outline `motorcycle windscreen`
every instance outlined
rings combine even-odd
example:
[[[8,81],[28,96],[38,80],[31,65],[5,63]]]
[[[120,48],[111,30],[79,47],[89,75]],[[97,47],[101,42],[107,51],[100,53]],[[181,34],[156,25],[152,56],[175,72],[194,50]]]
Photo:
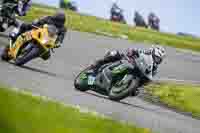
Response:
[[[137,66],[144,76],[151,80],[152,78],[153,63],[153,59],[152,56],[144,54],[141,54],[140,57],[135,60]]]

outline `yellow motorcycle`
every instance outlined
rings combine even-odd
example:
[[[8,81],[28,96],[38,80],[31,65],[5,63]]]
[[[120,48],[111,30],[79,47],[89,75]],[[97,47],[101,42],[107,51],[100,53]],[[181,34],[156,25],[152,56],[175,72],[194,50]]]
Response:
[[[53,49],[58,47],[60,46],[56,45],[56,41],[58,36],[57,33],[58,31],[56,27],[52,25],[48,25],[46,24],[41,27],[37,27],[33,26],[34,27],[33,29],[22,34],[17,38],[15,42],[12,42],[12,40],[10,40],[10,44],[5,47],[1,56],[2,60],[7,61],[11,61],[12,59],[16,65],[21,66],[25,64],[31,60],[37,58],[37,57],[41,57],[43,60],[47,60],[50,56],[52,50],[53,53]]]

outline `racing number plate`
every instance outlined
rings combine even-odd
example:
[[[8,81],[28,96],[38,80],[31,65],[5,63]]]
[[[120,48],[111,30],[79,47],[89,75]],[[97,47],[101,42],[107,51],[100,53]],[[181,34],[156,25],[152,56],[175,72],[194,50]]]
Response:
[[[88,76],[88,85],[93,85],[95,81],[95,77],[93,76]]]

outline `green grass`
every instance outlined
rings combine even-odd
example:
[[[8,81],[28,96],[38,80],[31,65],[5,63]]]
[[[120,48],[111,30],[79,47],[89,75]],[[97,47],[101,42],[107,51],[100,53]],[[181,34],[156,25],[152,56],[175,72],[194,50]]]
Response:
[[[37,96],[33,96],[27,93],[23,93],[9,89],[5,87],[0,87],[0,132],[3,133],[112,133],[110,132],[117,133],[150,133],[150,129],[137,128],[134,126],[120,123],[116,121],[103,117],[98,117],[91,113],[86,112],[82,113],[76,108],[72,108],[71,106],[67,106],[60,103],[54,102],[51,100],[44,100],[44,98]]]
[[[151,99],[158,98],[161,103],[163,103],[169,107],[170,107],[180,110],[178,111],[186,112],[190,114],[194,117],[200,118],[200,86],[194,85],[169,83],[156,83],[154,84],[150,84],[150,85],[145,87],[145,88],[149,94],[150,94],[154,97],[150,97],[153,98]],[[153,99],[152,101],[154,101]]]
[[[104,33],[108,33],[112,35],[114,37],[118,37],[124,35],[128,37],[128,39],[138,42],[153,43],[159,43],[163,45],[167,45],[173,47],[179,48],[188,49],[196,51],[200,51],[200,39],[193,38],[188,36],[188,37],[179,36],[172,34],[162,33],[148,29],[130,26],[123,24],[115,23],[102,19],[92,16],[81,15],[73,12],[71,11],[67,11],[70,21],[70,23],[69,28],[75,30],[86,32],[94,33],[98,34],[105,35]],[[54,14],[55,10],[55,8],[44,6],[34,5],[26,17],[23,17],[24,20],[31,21],[42,16]]]

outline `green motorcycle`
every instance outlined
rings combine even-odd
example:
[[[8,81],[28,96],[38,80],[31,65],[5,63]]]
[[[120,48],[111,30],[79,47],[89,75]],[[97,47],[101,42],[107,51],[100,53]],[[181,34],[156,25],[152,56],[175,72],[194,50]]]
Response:
[[[75,78],[74,85],[76,89],[80,91],[84,91],[91,90],[107,96],[112,100],[117,101],[119,101],[129,96],[137,95],[139,93],[138,91],[138,87],[150,81],[152,77],[153,61],[153,60],[150,56],[146,56],[145,53],[138,58],[131,62],[127,59],[125,59],[118,61],[114,63],[105,64],[99,68],[97,74],[92,71],[91,72],[91,67],[89,67],[84,70]]]

